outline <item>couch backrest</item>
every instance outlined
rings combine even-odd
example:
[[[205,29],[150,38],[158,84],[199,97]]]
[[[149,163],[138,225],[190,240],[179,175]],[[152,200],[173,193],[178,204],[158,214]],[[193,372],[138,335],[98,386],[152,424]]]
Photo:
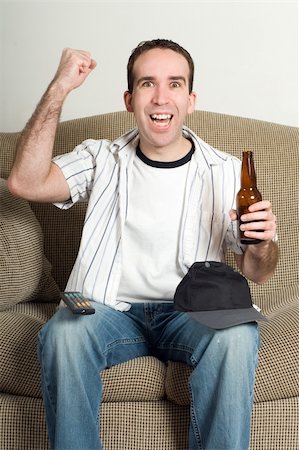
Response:
[[[193,129],[200,137],[215,147],[240,158],[244,149],[253,150],[257,174],[258,185],[265,199],[269,199],[278,218],[278,227],[281,256],[278,268],[274,276],[266,285],[260,286],[251,285],[252,293],[258,304],[264,301],[272,290],[279,299],[278,290],[298,282],[299,267],[298,246],[299,226],[298,221],[299,213],[298,183],[299,175],[298,152],[298,128],[250,119],[209,112],[196,111],[187,118],[186,125]],[[78,249],[86,205],[82,204],[76,205],[68,211],[61,211],[51,205],[32,204],[32,206],[43,228],[45,240],[45,252],[53,266],[53,274],[62,289],[72,267]],[[59,154],[70,151],[83,140],[89,138],[99,138],[114,139],[135,125],[134,116],[129,113],[122,111],[63,122],[59,126],[56,138],[54,153]],[[0,176],[6,178],[12,165],[18,133],[0,133]],[[270,305],[261,305],[267,309]],[[232,263],[231,255],[228,262]]]

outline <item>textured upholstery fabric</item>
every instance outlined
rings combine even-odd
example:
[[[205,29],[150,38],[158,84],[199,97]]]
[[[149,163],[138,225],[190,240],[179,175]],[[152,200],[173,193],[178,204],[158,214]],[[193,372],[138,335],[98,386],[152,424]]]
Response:
[[[21,303],[11,308],[4,311],[0,312],[0,380],[0,392],[3,392],[20,396],[25,396],[37,398],[41,398],[40,375],[40,370],[37,355],[37,334],[43,325],[51,316],[57,308],[56,303]]]
[[[164,401],[157,401],[155,402],[144,402],[108,403],[103,405],[103,415],[102,438],[104,449],[131,450],[151,450],[155,449],[164,450],[176,449],[181,450],[188,450],[187,442],[188,438],[187,433],[181,431],[188,429],[189,419],[189,413],[188,408],[180,408],[172,402]],[[154,420],[149,421],[149,417],[154,418]]]
[[[0,311],[21,302],[39,298],[40,300],[45,299],[58,299],[59,292],[55,283],[50,274],[51,268],[43,253],[43,233],[36,217],[28,204],[25,200],[16,198],[11,195],[7,189],[5,180],[0,178]]]
[[[298,129],[266,122],[214,113],[196,111],[188,119],[186,124],[205,140],[219,149],[240,157],[243,149],[253,149],[256,164],[258,184],[263,196],[272,202],[274,211],[278,218],[278,231],[281,257],[278,268],[270,281],[260,286],[250,284],[255,303],[261,306],[270,321],[261,325],[262,345],[259,356],[259,365],[257,370],[252,421],[251,450],[297,450],[299,446],[298,432],[299,390],[298,376],[299,268],[298,242],[299,238],[299,198]],[[166,365],[150,356],[133,360],[107,370],[101,374],[104,384],[101,435],[105,450],[187,450],[187,439],[189,415],[188,377],[191,369],[183,364],[169,361]],[[39,367],[36,355],[36,338],[38,330],[51,316],[57,307],[56,303],[29,302],[12,305],[0,313],[0,450],[47,450],[48,446],[39,379]],[[86,206],[84,202],[67,211],[61,211],[51,205],[31,204],[32,208],[41,225],[44,236],[44,251],[53,267],[52,273],[59,286],[63,289],[77,253]],[[125,111],[69,121],[60,124],[55,143],[55,154],[66,152],[74,148],[77,143],[87,138],[104,138],[113,139],[135,125],[133,116]],[[7,178],[13,159],[18,133],[0,133],[0,177]],[[228,262],[232,264],[232,257],[228,254]]]
[[[0,448],[4,450],[50,450],[47,435],[44,413],[43,403],[41,398],[36,398],[19,396],[2,393],[0,395]]]
[[[165,380],[166,368],[164,364],[154,357],[149,356],[134,359],[127,362],[103,371],[101,375],[104,387],[103,392],[103,402],[140,402],[149,401],[149,402],[162,400],[165,396]]]
[[[184,407],[168,402],[152,402],[104,403],[102,409],[102,438],[105,450],[188,450],[187,443],[187,434],[181,431],[188,429],[189,413],[188,407]],[[22,397],[6,394],[1,394],[0,399],[1,410],[0,419],[0,448],[12,450],[50,450],[47,438],[42,400],[28,397]],[[298,450],[299,399],[284,400],[255,404],[253,413],[251,443],[250,450]]]

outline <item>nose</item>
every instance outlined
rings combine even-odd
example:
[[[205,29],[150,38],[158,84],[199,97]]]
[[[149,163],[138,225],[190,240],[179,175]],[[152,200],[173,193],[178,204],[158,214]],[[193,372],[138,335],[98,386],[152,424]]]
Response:
[[[154,94],[152,100],[154,104],[159,105],[164,105],[168,103],[169,99],[167,90],[164,86],[158,85],[155,87]]]

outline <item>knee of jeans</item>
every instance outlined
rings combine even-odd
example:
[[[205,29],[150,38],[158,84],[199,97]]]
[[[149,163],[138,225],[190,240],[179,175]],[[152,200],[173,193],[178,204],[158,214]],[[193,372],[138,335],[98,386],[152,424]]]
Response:
[[[237,356],[244,354],[254,354],[258,350],[259,344],[259,336],[258,327],[256,323],[247,323],[221,330],[215,333],[215,339],[216,345],[218,345],[225,349],[227,352],[229,351]]]
[[[222,342],[230,347],[234,344],[238,344],[238,347],[243,347],[248,349],[248,347],[252,346],[255,348],[259,340],[259,336],[257,324],[252,322],[250,323],[243,324],[220,330],[216,334],[216,340]]]
[[[56,313],[42,328],[39,333],[39,346],[44,348],[46,346],[52,350],[50,351],[56,351],[60,348],[65,351],[74,351],[78,352],[82,347],[86,345],[86,339],[89,339],[91,334],[88,326],[88,322],[83,317],[74,315],[66,308],[64,308],[56,312]]]
[[[214,330],[210,336],[209,342],[205,344],[208,349],[208,353],[218,359],[225,358],[227,362],[231,361],[234,365],[237,360],[240,364],[242,360],[254,361],[254,364],[257,364],[257,354],[260,343],[259,336],[259,330],[256,323],[248,323],[220,330]],[[199,344],[198,348],[194,352],[193,357],[197,362],[200,360],[203,350]]]

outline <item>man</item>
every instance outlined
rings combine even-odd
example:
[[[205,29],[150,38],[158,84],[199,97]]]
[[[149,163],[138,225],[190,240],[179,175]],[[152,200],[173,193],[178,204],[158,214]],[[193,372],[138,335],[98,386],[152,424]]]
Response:
[[[239,161],[212,148],[183,125],[186,116],[194,110],[196,95],[192,90],[193,76],[193,62],[188,52],[168,39],[143,42],[133,52],[128,63],[128,90],[123,94],[127,110],[134,113],[138,127],[113,142],[89,140],[78,145],[74,151],[52,160],[53,142],[63,102],[69,93],[83,83],[96,64],[88,52],[65,49],[55,76],[23,133],[18,145],[16,160],[8,181],[12,193],[34,201],[55,202],[60,208],[67,208],[77,201],[89,200],[79,253],[67,286],[67,290],[79,290],[92,299],[96,312],[93,316],[74,317],[67,308],[61,308],[39,333],[39,345],[43,391],[50,443],[54,450],[102,449],[98,435],[102,386],[99,374],[103,369],[139,356],[154,354],[163,360],[183,361],[194,368],[190,379],[191,405],[189,441],[189,449],[248,449],[254,380],[259,342],[257,323],[252,322],[222,330],[205,327],[185,313],[174,310],[173,297],[175,289],[194,261],[223,261],[226,245],[234,251],[237,263],[243,274],[257,283],[264,283],[275,270],[278,252],[274,238],[276,230],[275,217],[268,201],[262,201],[250,207],[250,213],[242,217],[247,236],[262,240],[258,245],[242,246],[235,236],[236,211],[230,208],[234,204],[240,169]]]

